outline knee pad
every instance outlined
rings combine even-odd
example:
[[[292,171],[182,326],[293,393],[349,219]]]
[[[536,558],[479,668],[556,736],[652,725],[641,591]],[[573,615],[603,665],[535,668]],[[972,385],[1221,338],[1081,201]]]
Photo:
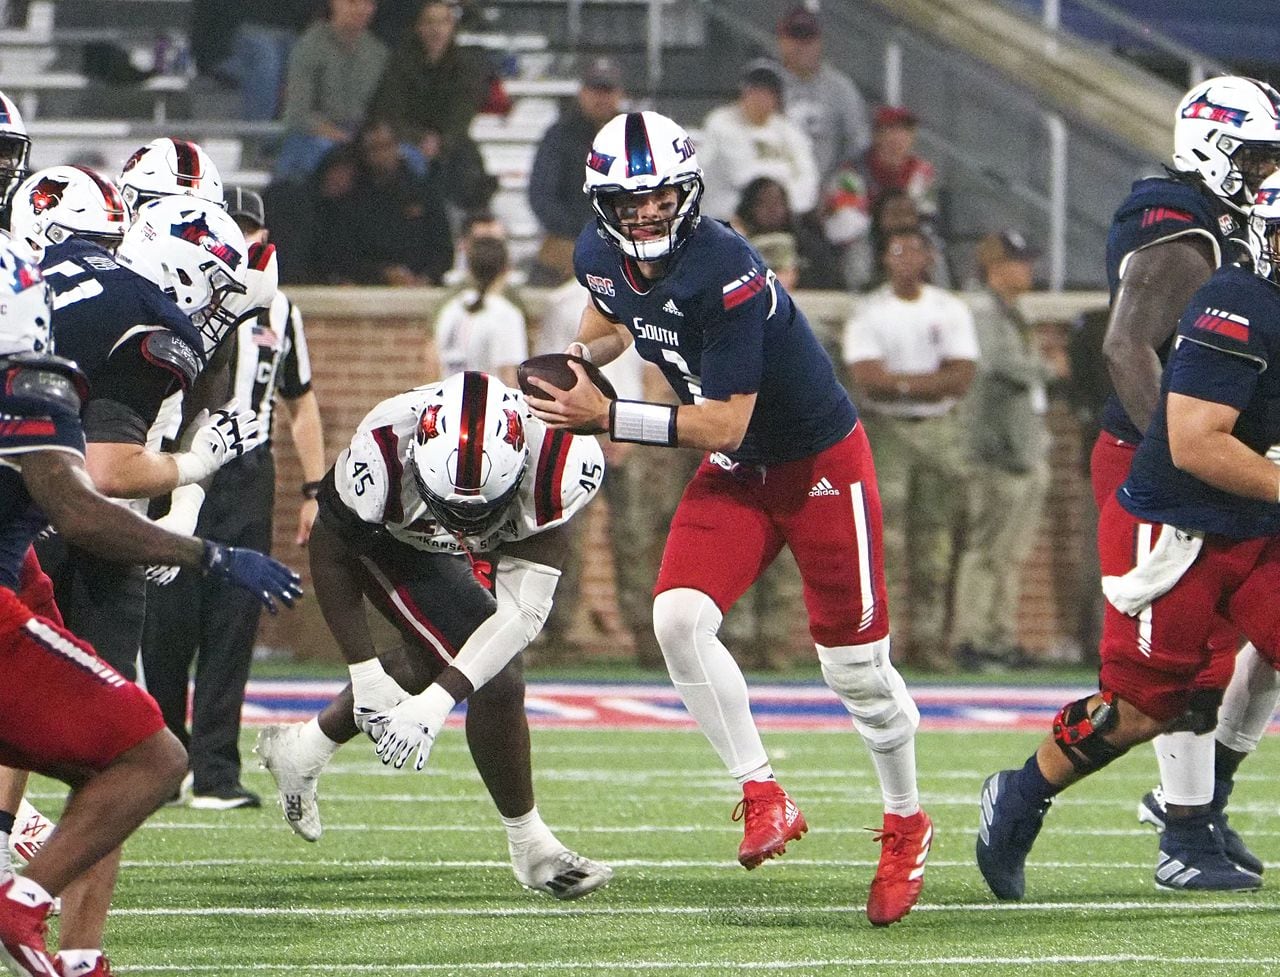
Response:
[[[1223,700],[1224,689],[1200,689],[1193,693],[1188,704],[1186,711],[1170,725],[1166,732],[1189,732],[1196,735],[1202,735],[1214,731],[1218,724],[1218,714]]]
[[[919,711],[907,690],[903,679],[889,660],[889,637],[869,644],[837,647],[817,647],[825,683],[839,697],[852,718],[854,725],[870,749],[877,752],[888,752],[910,741],[919,725]]]
[[[1089,703],[1091,695],[1064,706],[1053,722],[1053,739],[1077,772],[1083,774],[1091,773],[1104,767],[1128,751],[1110,744],[1102,735],[1115,726],[1118,718],[1115,705],[1116,697],[1112,691],[1101,692],[1101,702],[1090,709]]]
[[[724,617],[712,599],[702,592],[688,588],[677,588],[657,594],[653,604],[653,620],[655,634],[672,680],[678,683],[693,683],[705,681],[698,651],[715,638]]]

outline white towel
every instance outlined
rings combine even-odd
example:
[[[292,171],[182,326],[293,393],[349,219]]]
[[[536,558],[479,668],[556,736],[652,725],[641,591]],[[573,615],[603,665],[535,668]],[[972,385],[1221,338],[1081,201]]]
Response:
[[[1195,561],[1203,544],[1203,534],[1183,530],[1170,526],[1161,526],[1157,543],[1144,555],[1140,556],[1135,567],[1122,576],[1107,576],[1102,578],[1102,588],[1108,601],[1127,616],[1135,616],[1172,588]]]

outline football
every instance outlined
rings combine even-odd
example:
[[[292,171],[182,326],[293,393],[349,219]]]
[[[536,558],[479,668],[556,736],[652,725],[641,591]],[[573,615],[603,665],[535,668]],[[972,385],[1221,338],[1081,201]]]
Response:
[[[552,353],[532,357],[519,364],[517,372],[519,387],[526,397],[532,399],[548,399],[544,391],[529,382],[530,377],[535,377],[561,390],[571,389],[578,380],[568,364],[575,362],[583,368],[589,380],[609,399],[617,399],[616,391],[598,367],[579,356],[562,353]]]

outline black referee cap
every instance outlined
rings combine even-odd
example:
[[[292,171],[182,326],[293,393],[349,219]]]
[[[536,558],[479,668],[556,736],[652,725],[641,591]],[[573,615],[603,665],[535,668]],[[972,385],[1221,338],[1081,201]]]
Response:
[[[229,216],[233,218],[242,218],[254,222],[259,228],[266,227],[264,202],[260,194],[249,188],[238,186],[230,186],[225,189],[224,202],[225,208]]]

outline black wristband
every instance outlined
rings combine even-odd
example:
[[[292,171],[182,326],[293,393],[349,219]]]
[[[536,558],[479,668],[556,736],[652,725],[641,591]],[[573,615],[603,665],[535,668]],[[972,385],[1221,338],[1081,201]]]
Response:
[[[301,494],[304,499],[309,500],[316,500],[322,484],[322,480],[304,482],[301,486]]]
[[[208,539],[202,541],[203,550],[201,562],[201,568],[205,573],[223,569],[227,557],[226,548]]]

